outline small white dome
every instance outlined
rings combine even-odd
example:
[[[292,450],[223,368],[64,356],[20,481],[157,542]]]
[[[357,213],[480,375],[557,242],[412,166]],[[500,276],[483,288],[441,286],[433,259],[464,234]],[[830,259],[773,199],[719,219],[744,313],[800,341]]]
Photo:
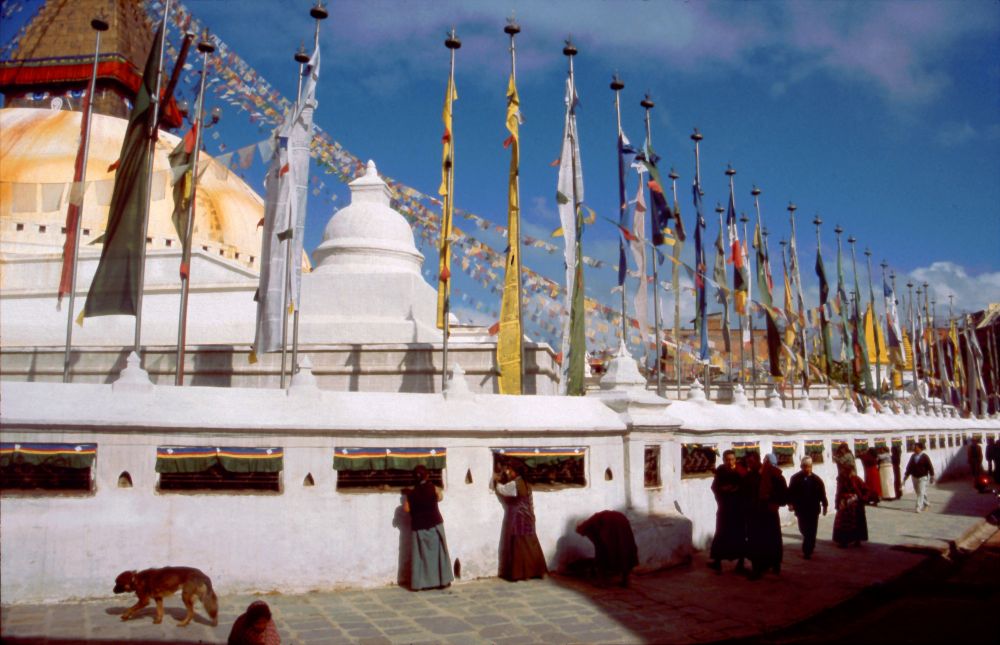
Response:
[[[365,174],[349,184],[352,195],[350,204],[336,213],[325,227],[322,242],[313,254],[316,265],[315,271],[322,271],[324,266],[352,264],[369,266],[391,264],[418,272],[424,258],[416,248],[411,227],[402,215],[390,207],[390,193],[384,181],[379,178],[374,161],[369,161]]]

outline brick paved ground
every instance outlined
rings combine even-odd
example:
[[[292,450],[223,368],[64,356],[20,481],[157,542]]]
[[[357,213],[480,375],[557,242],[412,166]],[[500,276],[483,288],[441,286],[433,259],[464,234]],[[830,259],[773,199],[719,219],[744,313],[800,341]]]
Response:
[[[697,555],[691,565],[633,579],[630,588],[604,587],[560,575],[543,580],[514,583],[491,579],[463,582],[445,590],[414,593],[397,587],[264,597],[271,607],[284,643],[639,643],[689,643],[768,635],[852,598],[864,589],[893,579],[923,562],[928,551],[945,551],[964,535],[966,543],[977,544],[996,530],[981,520],[996,504],[991,496],[976,494],[966,481],[932,487],[930,512],[914,514],[912,491],[899,501],[885,503],[868,511],[871,542],[860,548],[839,549],[829,541],[833,515],[821,519],[819,548],[810,562],[801,557],[799,536],[794,525],[785,527],[785,562],[780,576],[769,575],[756,583],[733,573],[729,567],[719,576],[705,566],[704,554]],[[4,642],[95,643],[224,643],[233,620],[256,596],[221,597],[220,625],[213,628],[200,612],[193,624],[181,629],[174,623],[185,613],[178,597],[167,600],[167,616],[162,625],[152,625],[152,606],[127,623],[118,618],[131,601],[121,597],[53,605],[2,605],[0,629]]]

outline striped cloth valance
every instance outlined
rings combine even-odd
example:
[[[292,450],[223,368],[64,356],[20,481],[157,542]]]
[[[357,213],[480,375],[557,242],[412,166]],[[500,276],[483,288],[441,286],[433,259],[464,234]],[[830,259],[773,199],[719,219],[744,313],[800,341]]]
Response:
[[[732,449],[737,457],[742,457],[751,452],[757,452],[759,455],[760,449],[758,441],[750,441],[746,442],[733,442]]]
[[[92,467],[96,456],[96,444],[90,443],[83,444],[6,442],[0,444],[0,467],[22,464],[54,466],[67,468],[84,469]]]
[[[824,453],[824,440],[805,440],[804,443],[804,449],[806,454],[811,454]]]
[[[159,473],[178,474],[203,472],[217,465],[230,472],[240,473],[279,472],[283,470],[283,449],[279,447],[249,448],[241,447],[171,446],[158,446],[155,470]]]
[[[869,448],[869,443],[867,438],[854,438],[854,454],[857,455],[861,452],[865,451]]]
[[[901,437],[893,437],[891,440],[891,446],[902,447],[903,442]]]
[[[429,469],[442,469],[446,467],[446,448],[442,447],[433,448],[336,448],[334,451],[333,468],[337,470],[355,471],[360,470],[412,470],[421,464]]]
[[[875,448],[879,448],[888,447],[887,438],[883,437],[875,437],[874,444]]]
[[[772,442],[772,451],[777,455],[795,455],[795,442]]]
[[[518,459],[524,462],[527,466],[532,467],[556,463],[569,459],[584,458],[586,449],[582,447],[512,447],[510,448],[492,448],[494,455]]]

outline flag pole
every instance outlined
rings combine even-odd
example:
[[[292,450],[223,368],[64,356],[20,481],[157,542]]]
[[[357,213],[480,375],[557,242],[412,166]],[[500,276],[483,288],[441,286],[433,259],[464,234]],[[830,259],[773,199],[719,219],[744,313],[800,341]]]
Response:
[[[280,373],[280,388],[285,389],[287,382],[287,346],[288,324],[288,309],[294,306],[293,321],[293,346],[291,371],[294,375],[297,356],[298,310],[297,303],[291,303],[292,268],[291,270],[294,231],[284,242],[286,246],[285,275],[284,274],[285,296],[282,308],[282,327]],[[297,88],[292,110],[293,115],[298,110],[299,100],[301,93],[303,67],[311,58],[301,45],[292,58],[299,64],[299,72],[297,78]],[[293,231],[294,227],[290,221],[289,230]],[[291,190],[295,189],[294,185]]]
[[[927,360],[925,370],[925,378],[927,381],[929,399],[930,397],[932,382],[934,379],[934,360],[933,337],[933,322],[931,317],[929,283],[924,282],[924,300],[923,304],[924,308],[925,334],[931,336],[925,341]],[[933,401],[929,402],[933,407]]]
[[[610,84],[610,88],[614,93],[614,97],[617,125],[618,148],[619,164],[622,154],[621,148],[623,131],[621,125],[620,100],[620,91],[626,86],[615,73]],[[622,341],[627,343],[626,302],[625,286],[623,282],[621,292],[620,305]],[[619,199],[619,225],[625,227],[626,206],[624,195],[620,194]],[[622,262],[625,258],[624,242],[619,235],[619,257]],[[623,177],[624,169],[622,169],[619,178]],[[570,67],[572,71],[572,58],[570,58]],[[639,280],[643,282],[644,276]],[[575,173],[574,175],[574,187],[575,185]]]
[[[880,398],[881,386],[881,376],[880,357],[881,349],[878,337],[879,326],[875,304],[872,276],[871,259],[872,253],[870,248],[866,247],[864,253],[867,263],[867,272],[869,285],[870,305],[872,312],[873,340],[875,347],[875,358],[876,372],[875,393],[876,399]]]
[[[791,287],[791,278],[789,274],[788,262],[786,252],[787,240],[781,239],[778,244],[781,248],[783,275],[786,286],[786,291],[787,297],[784,302],[790,304],[792,300]],[[789,371],[784,377],[783,385],[787,388],[790,383],[790,388],[788,388],[792,406],[794,407],[796,402],[795,397],[795,390],[794,367],[793,362],[789,359],[788,363]],[[787,325],[791,326],[794,333],[793,312],[786,310]],[[794,353],[794,342],[786,349]]]
[[[162,82],[164,50],[163,43],[166,39],[167,21],[170,10],[171,0],[165,0],[163,17],[161,21],[160,34],[161,39],[154,97],[150,97],[153,108],[152,128],[148,135],[147,146],[149,150],[146,173],[146,186],[151,189],[154,165],[155,148],[158,137],[160,110],[160,95]],[[150,195],[147,194],[142,207],[142,236],[139,255],[138,280],[139,287],[137,297],[135,316],[134,352],[141,357],[141,330],[146,252],[148,233],[150,202]]]
[[[826,335],[827,333],[825,308],[826,302],[821,301],[823,297],[821,292],[820,315],[821,324],[820,329],[820,341],[824,351],[824,361],[827,380],[827,386],[828,392],[832,382],[832,374],[831,357],[827,351],[827,342]],[[819,214],[817,212],[812,223],[816,226],[817,254],[821,258],[821,226],[823,222]]]
[[[508,239],[508,245],[515,249],[517,264],[516,270],[517,290],[517,299],[516,303],[519,327],[523,324],[523,308],[521,295],[522,291],[521,258],[521,241],[520,228],[518,225],[518,234],[514,240]],[[516,86],[516,52],[515,37],[521,30],[520,26],[512,16],[504,27],[504,32],[509,35],[510,44],[511,76]],[[524,353],[523,332],[519,332],[518,341],[519,363],[520,377],[519,382],[521,395],[524,391]],[[519,168],[514,177],[514,189],[518,206],[518,221],[520,218],[520,191]],[[573,180],[575,189],[576,182],[575,170]],[[519,149],[518,151],[518,163],[519,161]],[[514,144],[519,147],[519,143]]]
[[[751,287],[752,282],[751,273],[749,267],[749,257],[743,251],[749,240],[747,230],[747,224],[749,219],[744,212],[741,212],[740,222],[743,224],[743,247],[739,250],[744,256],[743,260],[745,269],[747,276],[747,302],[746,306],[747,328],[750,340],[751,358],[750,370],[751,374],[751,385],[753,389],[752,400],[754,405],[756,405],[756,384],[755,355],[753,333],[752,296],[753,295]],[[744,360],[741,355],[741,367],[745,367]],[[743,351],[743,347],[741,343],[741,352]]]
[[[912,380],[914,391],[914,403],[919,399],[919,390],[917,386],[918,377],[917,374],[917,347],[916,328],[914,315],[913,298],[913,282],[908,280],[907,285],[908,291],[908,305],[907,309],[909,322],[911,343],[911,360]]]
[[[182,386],[184,382],[187,317],[189,293],[191,253],[196,205],[197,186],[199,177],[198,166],[204,127],[205,94],[209,57],[215,50],[215,46],[210,42],[207,29],[203,33],[197,47],[204,57],[195,119],[193,125],[195,132],[194,150],[190,159],[191,169],[191,191],[186,216],[180,273],[181,287],[176,356],[175,385]],[[218,114],[213,112],[213,123],[218,120]]]
[[[101,33],[109,28],[108,22],[101,17],[94,17],[90,23],[95,32],[95,52],[91,78],[87,93],[86,110],[80,117],[84,119],[82,160],[78,167],[70,197],[78,196],[79,204],[68,207],[76,211],[75,221],[69,223],[73,228],[73,242],[71,252],[71,273],[68,294],[69,298],[67,318],[63,376],[63,382],[70,383],[70,370],[72,350],[72,343],[78,257],[79,253],[79,239],[82,222],[87,169],[89,154],[89,143],[100,49]]]
[[[789,245],[790,265],[794,268],[792,277],[795,284],[797,305],[800,329],[799,334],[802,352],[803,365],[802,370],[803,385],[804,391],[802,404],[808,406],[809,397],[808,348],[806,343],[805,318],[805,311],[802,290],[801,276],[795,241],[795,212],[798,208],[794,203],[790,202],[787,208],[790,214],[791,239]]]
[[[285,301],[282,308],[282,328],[280,386],[283,390],[286,386],[288,370],[293,376],[297,371],[299,318],[300,302],[292,299],[292,289],[294,278],[292,251],[294,244],[296,214],[289,211],[289,235],[285,241],[286,247],[285,278]],[[298,110],[302,84],[304,66],[311,58],[301,48],[294,54],[294,59],[299,65],[296,98],[293,109],[293,114]],[[320,22],[328,17],[328,13],[321,0],[317,0],[315,4],[310,10],[310,16],[315,20],[314,35],[314,50],[318,45]],[[291,310],[293,316],[292,345],[292,362],[290,369],[286,366],[288,341],[288,316]],[[297,190],[297,186],[291,186],[289,190]]]
[[[885,314],[886,332],[884,337],[887,343],[886,352],[887,359],[886,378],[888,382],[888,391],[891,396],[893,390],[892,361],[891,353],[888,346],[889,339],[890,335],[889,330],[889,312],[887,308]],[[883,259],[880,265],[882,272],[883,291],[886,283],[886,271],[889,266],[887,261]],[[883,295],[883,305],[885,305],[884,299]],[[881,321],[879,324],[881,329]]]
[[[448,257],[450,241],[446,238],[447,232],[451,227],[453,203],[454,167],[454,155],[453,132],[449,131],[449,157],[447,161],[447,194],[442,203],[442,219],[440,247],[441,261],[448,273],[447,277],[438,276],[443,283],[438,287],[444,290],[442,314],[442,377],[441,392],[445,391],[447,387],[448,371],[448,356],[450,329],[450,268],[444,259]],[[447,101],[450,115],[452,96],[454,85],[455,63],[456,50],[461,47],[461,42],[457,37],[453,27],[444,43],[450,54],[450,64]]]
[[[761,242],[764,246],[764,257],[766,258],[765,269],[765,281],[769,278],[770,274],[769,257],[768,259],[769,251],[767,245],[767,230],[761,223],[759,200],[759,196],[762,191],[754,184],[751,191],[754,201],[754,205],[757,222],[761,227]],[[751,315],[750,326],[752,375],[752,385],[754,389],[754,397],[753,399],[755,406],[757,401],[757,391],[758,385],[757,381],[754,332],[753,319]],[[759,290],[766,288],[771,292],[772,285],[768,283],[764,286],[758,285]],[[767,328],[767,322],[769,313],[765,313],[765,328]],[[769,305],[773,306],[773,293],[771,293]]]
[[[725,276],[719,287],[722,298],[723,312],[722,326],[726,336],[724,346],[728,345],[729,347],[726,353],[726,360],[727,378],[730,383],[732,382],[732,362],[731,339],[731,332],[729,322],[729,299],[726,293],[726,281],[729,276]],[[720,228],[719,237],[722,238],[725,229],[723,217],[725,210],[718,201],[715,210],[718,216],[719,224]],[[723,247],[723,268],[725,268],[725,250]]]
[[[738,336],[740,349],[740,365],[737,374],[737,378],[741,386],[743,381],[742,372],[745,366],[745,358],[742,335],[744,321],[743,314],[736,310],[739,330]],[[725,173],[728,178],[730,186],[730,195],[734,195],[734,176],[737,171],[728,164]],[[735,285],[738,268],[736,265],[736,259],[734,256],[733,261],[734,280],[733,299],[733,309],[736,309],[736,294]],[[731,366],[732,360],[730,351],[730,380],[732,380]],[[734,216],[735,212],[734,196],[732,197],[731,202],[734,208]],[[733,241],[729,240],[730,254]]]
[[[864,333],[863,319],[860,310],[860,296],[856,287],[852,292],[852,299],[854,307],[855,333],[860,338]],[[856,262],[856,238],[850,234],[847,240],[851,250],[852,264],[852,271],[855,287],[858,285]],[[862,370],[867,362],[865,357],[861,359]],[[858,386],[859,394],[862,388],[862,381],[859,381]],[[860,339],[857,344],[857,348],[861,348]],[[867,350],[867,341],[864,345],[865,352]],[[860,322],[861,330],[857,329]],[[866,378],[862,373],[861,378]],[[870,380],[870,374],[867,379]]]
[[[660,336],[661,324],[659,302],[658,261],[658,251],[654,245],[652,262],[653,280],[655,340],[656,350],[656,390],[658,396],[663,396],[662,373],[660,365],[660,355],[661,349]],[[647,155],[652,148],[650,117],[650,111],[655,105],[648,92],[640,102],[645,111],[645,120],[646,138],[649,148]],[[642,275],[643,288],[646,276]],[[673,271],[678,269],[674,264]],[[653,235],[656,235],[657,231],[653,231]],[[676,203],[676,194],[674,198]]]
[[[672,283],[674,292],[674,342],[675,346],[674,353],[676,387],[678,400],[681,400],[681,365],[680,342],[680,299],[679,276],[676,272],[680,269],[675,263],[672,269]],[[672,184],[673,201],[679,215],[676,180],[680,177],[672,166],[669,174]],[[673,279],[676,276],[678,280]]]
[[[696,127],[690,137],[695,142],[695,159],[696,163],[695,182],[695,189],[698,194],[699,203],[703,196],[700,180],[700,143],[704,137]],[[706,361],[704,374],[705,378],[705,389],[706,399],[710,394],[710,364]],[[707,263],[701,263],[705,266],[698,266],[700,258],[696,258],[696,285],[698,278],[697,273],[702,273],[701,284],[704,285],[706,278],[704,274],[707,270]],[[698,219],[695,227],[702,226],[704,221],[700,210],[695,214]],[[701,299],[701,294],[696,286],[696,311]],[[702,325],[704,325],[704,319],[707,314],[707,304],[701,310]],[[694,334],[699,336],[699,344],[701,344],[701,329],[694,330]],[[699,348],[699,357],[703,351],[707,352],[707,347]],[[703,253],[704,241],[701,247]]]
[[[838,265],[838,276],[837,299],[840,300],[841,295],[847,296],[843,283],[841,263],[842,253],[842,243],[841,236],[844,230],[839,224],[836,224],[834,230],[837,241]],[[852,359],[846,366],[846,374],[848,383],[848,391],[853,392],[855,388],[854,377],[854,351],[852,346],[850,355]],[[845,317],[843,313],[843,308],[849,307],[849,303],[845,302],[841,302],[841,312],[840,317],[843,324],[843,330],[841,333],[841,343],[851,343],[849,331],[846,324],[846,320],[850,316]]]

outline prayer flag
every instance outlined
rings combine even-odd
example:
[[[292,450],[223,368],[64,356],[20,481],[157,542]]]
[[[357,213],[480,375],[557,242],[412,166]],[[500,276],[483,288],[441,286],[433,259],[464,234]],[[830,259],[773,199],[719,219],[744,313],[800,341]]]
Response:
[[[564,131],[557,187],[558,210],[564,234],[565,250],[567,308],[569,315],[563,326],[561,352],[564,357],[560,385],[562,392],[569,395],[583,395],[585,391],[584,378],[585,374],[586,348],[582,247],[581,239],[583,223],[580,205],[584,199],[584,191],[575,111],[578,101],[572,76],[566,80]],[[619,269],[620,276],[624,267],[624,254],[621,246]],[[621,157],[624,153],[624,140],[619,139]]]
[[[453,212],[452,184],[454,175],[454,139],[452,125],[452,104],[458,98],[453,76],[449,75],[442,115],[444,130],[442,138],[443,149],[442,154],[442,179],[438,192],[442,199],[442,215],[439,244],[439,278],[437,290],[437,325],[440,330],[445,328],[445,317],[449,308],[450,289],[451,243]]]
[[[252,358],[262,353],[281,350],[285,311],[294,312],[299,305],[309,166],[309,145],[312,138],[313,115],[317,104],[315,96],[320,68],[320,48],[317,40],[310,60],[303,68],[303,83],[295,109],[287,115],[281,127],[274,133],[275,149],[265,181],[267,195],[266,199],[259,285],[255,298],[257,302],[256,330]],[[374,173],[374,167],[370,166],[368,171]]]
[[[82,192],[78,201],[71,199],[68,207],[65,227],[66,235],[63,248],[63,257],[60,282],[57,297],[57,306],[61,305],[62,299],[72,288],[73,256],[77,243],[77,235],[78,223],[81,216]],[[88,132],[88,124],[87,119],[91,97],[88,89],[83,98],[81,113],[81,137],[74,165],[74,185],[78,185],[84,181]]]
[[[100,259],[80,318],[107,315],[136,315],[140,288],[141,263],[145,245],[144,216],[150,197],[150,185],[147,170],[157,126],[154,119],[155,105],[151,98],[156,93],[163,42],[162,25],[157,31],[145,65],[142,80],[135,99],[121,148]]]
[[[497,360],[500,371],[498,391],[502,394],[519,394],[523,393],[522,376],[522,339],[523,331],[521,317],[521,286],[520,282],[521,262],[519,254],[520,226],[519,188],[518,180],[519,166],[519,128],[520,122],[519,99],[513,74],[510,75],[507,96],[506,126],[510,134],[504,145],[511,150],[508,187],[508,242],[497,344]]]

